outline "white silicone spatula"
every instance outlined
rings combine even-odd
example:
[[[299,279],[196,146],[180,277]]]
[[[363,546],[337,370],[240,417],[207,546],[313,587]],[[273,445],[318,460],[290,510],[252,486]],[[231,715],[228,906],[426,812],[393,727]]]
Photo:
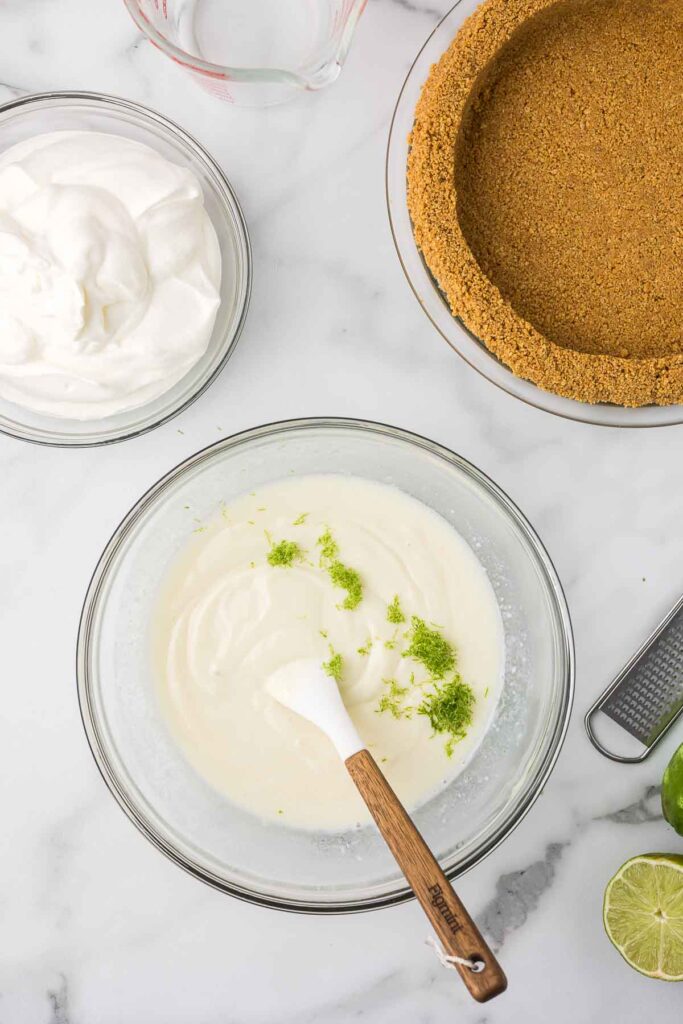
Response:
[[[336,682],[324,672],[320,664],[313,660],[299,660],[288,664],[271,676],[265,685],[268,691],[279,703],[308,720],[324,732],[335,746],[385,840],[436,932],[447,956],[451,957],[472,996],[482,1003],[505,991],[507,984],[505,974],[445,876],[427,845],[359,736],[341,698]]]

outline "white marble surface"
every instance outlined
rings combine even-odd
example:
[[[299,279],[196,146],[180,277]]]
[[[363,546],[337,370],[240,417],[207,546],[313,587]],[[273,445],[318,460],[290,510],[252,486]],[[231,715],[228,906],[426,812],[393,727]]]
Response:
[[[252,310],[237,353],[216,385],[183,416],[140,439],[98,451],[53,451],[0,437],[0,603],[3,659],[0,731],[3,825],[0,837],[0,1024],[207,1024],[370,1021],[374,1024],[429,1022],[629,1022],[681,1020],[680,989],[639,977],[622,962],[602,933],[601,900],[604,883],[628,855],[651,850],[683,850],[683,843],[660,819],[656,786],[681,729],[642,767],[620,767],[604,761],[588,744],[581,721],[585,708],[680,591],[683,572],[683,428],[629,432],[585,426],[552,418],[496,391],[453,354],[427,322],[403,278],[390,238],[383,192],[384,151],[393,102],[415,52],[448,3],[443,0],[370,0],[340,82],[324,94],[264,112],[232,110],[199,91],[177,68],[140,40],[120,0],[5,0],[0,7],[0,99],[40,90],[77,87],[118,93],[157,108],[193,131],[226,168],[246,211],[255,254]],[[267,420],[325,412],[375,418],[419,431],[457,450],[486,471],[516,500],[540,532],[566,587],[576,633],[578,672],[576,706],[568,740],[546,790],[522,825],[490,858],[458,883],[463,897],[485,926],[511,978],[508,993],[489,1007],[477,1007],[420,941],[426,930],[416,904],[355,917],[321,919],[268,912],[214,893],[166,861],[133,828],[109,796],[92,762],[79,721],[74,678],[74,645],[81,600],[96,557],[120,517],[154,478],[213,439]]]

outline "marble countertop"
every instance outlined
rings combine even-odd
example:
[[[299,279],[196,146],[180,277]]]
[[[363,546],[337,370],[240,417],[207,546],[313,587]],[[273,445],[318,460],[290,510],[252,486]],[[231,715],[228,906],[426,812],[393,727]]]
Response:
[[[384,153],[393,103],[416,51],[449,4],[443,0],[369,0],[341,79],[325,93],[267,111],[235,110],[204,94],[175,66],[139,37],[120,0],[8,0],[0,5],[0,101],[34,91],[74,88],[114,92],[154,107],[191,130],[223,164],[244,207],[254,250],[254,296],[244,335],[228,368],[205,396],[182,416],[141,438],[102,450],[52,451],[0,436],[0,606],[3,650],[0,767],[3,781],[0,902],[0,1024],[342,1024],[359,1018],[377,1024],[629,1022],[680,1020],[680,990],[641,977],[626,966],[602,933],[601,904],[604,883],[627,857],[640,852],[683,849],[660,815],[657,785],[681,728],[641,767],[607,763],[590,747],[581,724],[584,710],[679,594],[683,572],[683,427],[636,431],[605,429],[556,419],[506,396],[469,369],[436,334],[409,290],[393,249],[384,200]],[[318,413],[374,418],[420,432],[460,452],[495,479],[529,516],[551,554],[566,589],[576,635],[577,687],[574,717],[558,765],[531,813],[498,850],[457,884],[500,956],[511,980],[507,994],[485,1008],[474,1004],[421,940],[428,930],[415,903],[364,915],[320,919],[261,910],[213,892],[169,863],[133,828],[104,788],[84,739],[75,695],[74,648],[80,605],[92,568],[113,527],[150,482],[194,451],[222,436],[270,420]]]

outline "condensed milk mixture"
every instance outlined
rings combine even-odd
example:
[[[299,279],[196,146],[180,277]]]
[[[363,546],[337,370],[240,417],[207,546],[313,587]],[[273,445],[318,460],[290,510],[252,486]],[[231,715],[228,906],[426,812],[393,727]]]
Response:
[[[396,489],[360,478],[336,476],[311,476],[287,479],[235,500],[199,529],[171,569],[159,598],[153,634],[153,656],[159,699],[171,733],[194,768],[229,799],[257,815],[312,829],[343,829],[368,820],[367,811],[329,740],[315,727],[274,700],[265,689],[268,677],[288,662],[315,657],[337,681],[344,701],[361,736],[405,804],[413,809],[454,777],[471,757],[489,725],[501,690],[503,671],[503,627],[493,589],[479,561],[460,535],[436,512]]]

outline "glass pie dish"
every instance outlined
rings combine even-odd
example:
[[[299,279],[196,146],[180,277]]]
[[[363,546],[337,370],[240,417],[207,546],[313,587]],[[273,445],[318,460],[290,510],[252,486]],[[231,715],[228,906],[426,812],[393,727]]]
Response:
[[[442,446],[402,430],[369,422],[340,419],[305,419],[257,427],[200,451],[159,480],[129,512],[102,553],[86,596],[80,624],[77,655],[78,693],[86,734],[96,762],[112,794],[136,826],[169,858],[208,884],[242,899],[280,909],[322,913],[366,910],[401,902],[413,896],[373,826],[368,825],[341,832],[304,830],[260,819],[231,803],[194,772],[167,731],[152,681],[149,626],[159,588],[169,565],[191,534],[195,517],[204,520],[216,515],[221,503],[282,477],[330,472],[363,477],[396,486],[435,509],[468,540],[490,577],[504,621],[506,666],[503,693],[490,728],[466,770],[415,812],[415,820],[450,878],[462,874],[491,852],[517,825],[534,802],[553,767],[566,732],[573,695],[573,642],[568,610],[555,570],[532,528],[506,495],[475,467]]]
[[[425,262],[415,241],[407,202],[406,169],[415,110],[422,88],[433,66],[447,49],[463,23],[479,6],[480,0],[458,0],[432,32],[415,58],[399,94],[390,128],[386,160],[386,191],[389,219],[396,250],[405,275],[417,299],[434,326],[453,349],[473,368],[492,383],[530,405],[562,417],[599,425],[629,427],[664,426],[683,422],[683,405],[625,407],[605,403],[588,404],[551,393],[517,376],[503,363],[452,313],[447,300]]]
[[[172,162],[190,168],[202,185],[205,206],[216,232],[222,257],[221,301],[208,345],[203,355],[175,385],[154,400],[111,416],[95,420],[76,420],[44,415],[0,398],[0,432],[31,442],[64,447],[86,447],[102,445],[139,435],[165,422],[189,406],[215,380],[235,348],[246,317],[251,285],[251,254],[246,225],[237,200],[223,172],[209,155],[193,138],[172,122],[153,111],[126,100],[94,93],[74,92],[56,92],[23,97],[0,106],[0,151],[35,135],[62,130],[89,130],[121,135],[147,145]]]

